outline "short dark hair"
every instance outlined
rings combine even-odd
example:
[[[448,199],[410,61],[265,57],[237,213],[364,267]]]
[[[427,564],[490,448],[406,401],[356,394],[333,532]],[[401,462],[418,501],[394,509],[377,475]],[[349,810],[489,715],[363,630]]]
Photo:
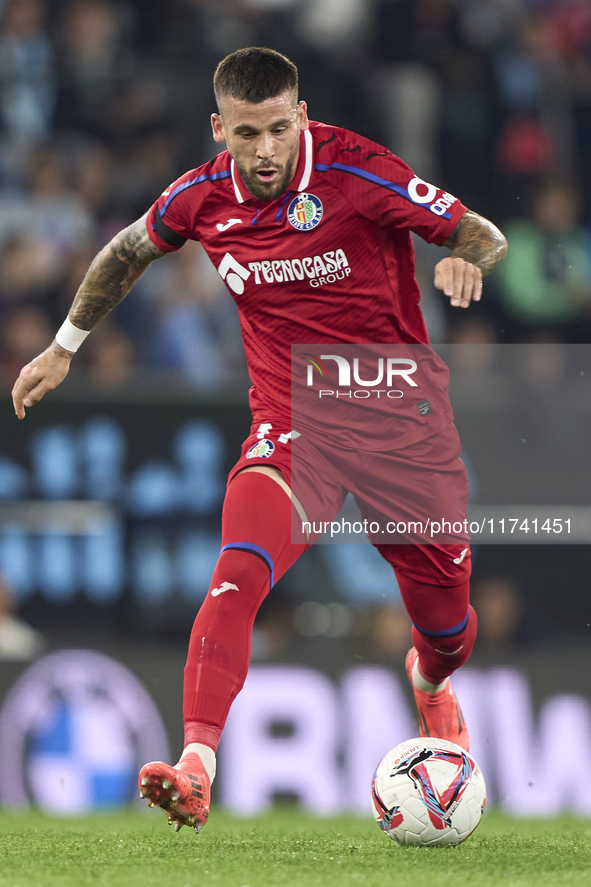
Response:
[[[220,99],[226,96],[257,104],[274,97],[288,90],[294,92],[297,102],[298,80],[298,72],[296,67],[287,57],[276,51],[265,47],[250,47],[238,50],[225,57],[217,66],[214,76],[214,91],[219,108]]]

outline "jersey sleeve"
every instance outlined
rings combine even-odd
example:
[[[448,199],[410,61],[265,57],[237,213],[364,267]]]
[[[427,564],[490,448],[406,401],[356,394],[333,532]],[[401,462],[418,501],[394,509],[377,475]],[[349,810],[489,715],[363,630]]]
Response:
[[[361,214],[385,228],[392,227],[410,229],[428,242],[442,245],[451,235],[467,208],[453,195],[423,180],[397,156],[372,142],[354,149],[348,148],[342,149],[331,164],[316,164],[316,170],[328,173],[334,183]]]
[[[158,249],[164,252],[176,251],[190,239],[196,240],[195,227],[195,217],[202,202],[200,190],[191,186],[199,179],[198,170],[191,170],[171,184],[160,196],[148,212],[146,223],[148,235]]]

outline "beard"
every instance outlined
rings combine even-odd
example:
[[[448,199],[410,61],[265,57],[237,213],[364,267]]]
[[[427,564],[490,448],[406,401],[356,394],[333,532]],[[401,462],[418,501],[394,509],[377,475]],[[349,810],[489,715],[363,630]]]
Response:
[[[280,196],[286,189],[294,176],[299,141],[294,147],[292,153],[284,166],[272,163],[262,163],[248,170],[236,161],[235,162],[244,184],[250,193],[258,199],[271,201]],[[262,170],[271,170],[276,174],[268,184],[256,174]]]

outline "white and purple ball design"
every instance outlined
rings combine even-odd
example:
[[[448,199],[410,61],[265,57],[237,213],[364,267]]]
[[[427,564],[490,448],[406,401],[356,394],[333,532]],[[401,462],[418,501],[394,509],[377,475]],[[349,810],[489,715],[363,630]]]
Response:
[[[387,754],[377,767],[372,784],[372,805],[375,818],[384,833],[400,844],[422,846],[447,846],[459,844],[472,834],[479,823],[486,803],[486,788],[484,778],[476,761],[460,746],[442,739],[421,737],[403,742]]]

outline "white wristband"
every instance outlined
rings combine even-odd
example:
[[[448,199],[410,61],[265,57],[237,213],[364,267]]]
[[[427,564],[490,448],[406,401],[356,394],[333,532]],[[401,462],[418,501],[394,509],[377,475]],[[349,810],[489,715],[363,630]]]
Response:
[[[89,334],[90,331],[80,329],[73,325],[67,317],[55,336],[55,341],[63,348],[71,352],[76,352],[85,339]]]

